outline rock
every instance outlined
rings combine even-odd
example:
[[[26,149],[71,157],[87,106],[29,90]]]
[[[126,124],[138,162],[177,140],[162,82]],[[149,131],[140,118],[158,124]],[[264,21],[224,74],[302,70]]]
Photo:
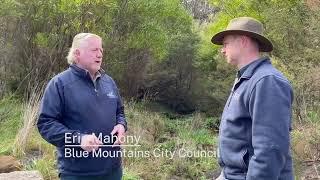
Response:
[[[8,173],[4,173],[0,174],[0,180],[43,180],[42,176],[41,175],[38,171],[16,171],[14,172]]]
[[[13,171],[17,171],[21,170],[22,166],[20,162],[13,157],[11,156],[0,156],[0,173],[8,173]]]

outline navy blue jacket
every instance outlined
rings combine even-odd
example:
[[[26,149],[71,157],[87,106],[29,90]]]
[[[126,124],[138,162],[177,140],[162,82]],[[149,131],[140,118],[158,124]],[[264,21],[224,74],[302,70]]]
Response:
[[[272,65],[268,58],[262,58],[251,63],[240,77],[235,83],[225,106],[222,116],[219,133],[219,163],[223,169],[223,173],[226,179],[249,180],[293,180],[292,160],[290,150],[291,110],[293,98],[293,93],[291,85],[285,77],[277,70]]]
[[[100,72],[101,76],[97,78],[96,83],[93,82],[88,71],[80,68],[75,65],[71,65],[68,69],[52,78],[48,84],[45,90],[40,109],[39,118],[37,124],[39,132],[45,140],[57,147],[58,168],[60,173],[72,175],[99,175],[106,174],[114,169],[121,167],[121,157],[114,158],[108,157],[69,157],[65,157],[65,134],[70,133],[76,139],[80,138],[82,135],[95,133],[97,136],[100,132],[104,136],[110,134],[116,124],[122,124],[127,128],[127,125],[124,114],[124,109],[119,92],[114,81],[101,70]],[[120,148],[102,147],[102,151],[118,151]],[[80,145],[80,141],[72,141],[71,145]],[[84,151],[79,147],[74,147],[74,151]]]

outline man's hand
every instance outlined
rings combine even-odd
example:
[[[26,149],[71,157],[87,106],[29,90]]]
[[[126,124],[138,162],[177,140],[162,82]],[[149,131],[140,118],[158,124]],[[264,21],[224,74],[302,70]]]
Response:
[[[94,150],[96,150],[100,147],[99,146],[103,144],[95,135],[94,132],[92,135],[86,134],[88,135],[83,135],[81,138],[81,148],[86,151],[90,152]]]
[[[111,135],[117,134],[117,139],[114,144],[115,145],[122,145],[120,144],[124,143],[119,140],[123,140],[125,135],[125,129],[123,125],[121,124],[116,124],[118,125],[114,126],[114,128],[111,133]]]

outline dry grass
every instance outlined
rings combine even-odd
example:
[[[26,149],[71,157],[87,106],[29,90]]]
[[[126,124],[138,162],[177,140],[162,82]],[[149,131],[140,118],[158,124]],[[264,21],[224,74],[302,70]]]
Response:
[[[23,125],[16,136],[14,143],[13,154],[18,157],[23,157],[26,153],[25,151],[27,146],[30,135],[32,132],[36,123],[38,116],[39,109],[41,97],[41,93],[38,93],[38,88],[35,88],[29,99],[29,101],[23,105],[23,116],[22,114]]]
[[[317,124],[310,124],[312,123],[308,124],[300,125],[300,127],[297,127],[292,133],[292,147],[293,151],[297,158],[301,161],[320,161],[320,126]]]
[[[296,179],[313,179],[313,177],[318,177],[314,179],[319,179],[320,157],[320,123],[313,123],[309,122],[309,123],[300,124],[296,124],[293,132],[292,133],[292,149],[294,160]]]
[[[215,140],[215,135],[211,134],[205,127],[205,119],[199,112],[191,116],[173,120],[167,118],[159,113],[146,110],[144,106],[140,106],[140,104],[128,103],[130,104],[126,104],[126,111],[129,130],[128,135],[141,136],[141,147],[136,148],[136,150],[143,151],[150,151],[151,153],[155,149],[160,148],[163,152],[167,151],[176,152],[175,156],[171,159],[167,156],[161,157],[156,157],[152,156],[147,158],[145,157],[140,158],[124,157],[124,166],[126,170],[125,174],[134,175],[141,178],[130,178],[133,179],[193,179],[207,179],[209,174],[213,172],[217,167],[216,160],[213,158],[183,157],[179,157],[178,153],[180,149],[184,149],[190,151],[205,150],[202,148],[210,146],[214,148]],[[134,148],[126,148],[126,150],[134,150]]]

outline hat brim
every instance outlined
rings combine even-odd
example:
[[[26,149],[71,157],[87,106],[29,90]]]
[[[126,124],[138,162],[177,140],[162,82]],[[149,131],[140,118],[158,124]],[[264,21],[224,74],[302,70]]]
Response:
[[[244,35],[256,39],[259,44],[259,50],[262,52],[270,52],[273,50],[273,46],[270,40],[263,36],[254,32],[241,30],[224,30],[226,31],[222,31],[214,35],[211,40],[212,43],[218,45],[222,45],[224,37],[228,35]]]

